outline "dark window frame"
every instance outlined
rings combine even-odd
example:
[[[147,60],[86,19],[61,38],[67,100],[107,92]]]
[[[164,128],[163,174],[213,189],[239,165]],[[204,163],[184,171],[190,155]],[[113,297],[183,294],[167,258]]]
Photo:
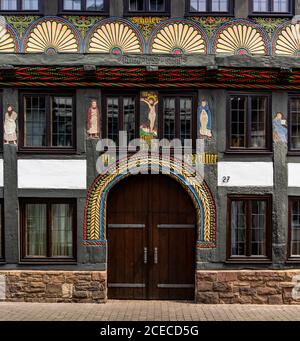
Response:
[[[186,0],[185,3],[185,16],[221,16],[219,17],[224,16],[228,17],[234,16],[234,0],[228,0],[228,11],[224,12],[216,12],[211,10],[212,5],[211,4],[211,0],[206,0],[206,5],[207,11],[195,11],[195,12],[190,10],[190,0]]]
[[[104,7],[103,11],[91,10],[87,10],[86,7],[86,0],[81,0],[81,10],[64,10],[64,0],[59,0],[59,14],[67,15],[65,14],[74,15],[78,15],[76,14],[85,15],[95,16],[98,15],[109,15],[109,0],[104,0]]]
[[[0,241],[1,246],[0,259],[0,263],[6,262],[5,261],[5,236],[4,219],[4,201],[2,197],[0,200],[0,217],[1,223],[0,230],[1,228]]]
[[[287,262],[291,262],[300,263],[300,255],[293,255],[291,254],[292,250],[291,247],[292,221],[292,205],[294,201],[300,201],[300,196],[289,196],[288,201],[288,236],[287,255]]]
[[[143,6],[145,7],[143,11],[130,11],[129,8],[129,0],[124,0],[124,15],[127,16],[138,16],[143,15],[156,16],[170,16],[170,0],[164,0],[165,2],[165,9],[164,11],[156,12],[151,11],[147,8],[149,7],[147,3]],[[149,1],[147,0],[142,0],[145,1]]]
[[[226,258],[226,262],[233,263],[272,263],[272,205],[273,200],[271,194],[258,195],[236,194],[231,194],[227,196],[227,237]],[[231,227],[232,201],[256,201],[265,201],[267,206],[266,209],[266,225],[265,234],[266,238],[265,240],[266,256],[239,256],[233,256],[231,253],[231,241],[232,231]],[[248,216],[246,224],[246,234],[247,236],[245,240],[248,250],[251,242],[251,226],[250,222],[251,218],[247,209],[246,215]]]
[[[292,148],[292,140],[291,142],[292,134],[292,122],[291,105],[291,101],[292,99],[296,99],[300,100],[300,95],[298,94],[293,94],[293,93],[289,95],[288,100],[288,115],[287,119],[288,127],[288,154],[291,155],[300,155],[300,148],[298,149]],[[300,128],[299,126],[299,130],[300,132]],[[300,112],[299,113],[300,115]]]
[[[20,214],[20,227],[21,231],[20,235],[21,243],[21,262],[38,263],[72,263],[72,264],[76,263],[77,257],[77,202],[76,198],[20,198],[19,202]],[[73,256],[71,257],[62,257],[50,256],[51,244],[51,222],[52,217],[50,213],[51,211],[51,206],[54,204],[70,204],[73,208],[72,230]],[[26,256],[26,208],[25,210],[27,204],[46,204],[47,220],[46,226],[47,230],[47,238],[46,242],[47,256],[43,257]]]
[[[18,15],[35,14],[43,14],[44,10],[44,4],[43,0],[38,0],[38,10],[22,10],[22,0],[17,0],[17,10],[2,10],[1,7],[1,1],[0,4],[0,12],[5,15],[11,14],[12,15]]]
[[[73,91],[69,91],[65,93],[61,94],[60,90],[53,91],[49,91],[37,90],[35,91],[21,90],[19,94],[20,111],[19,120],[19,151],[26,153],[35,153],[48,154],[46,153],[55,154],[72,154],[76,153],[77,143],[77,133],[76,124],[77,120],[76,113],[76,93]],[[25,114],[24,107],[25,103],[24,98],[26,95],[31,96],[45,96],[46,98],[47,115],[46,120],[46,132],[47,146],[40,146],[42,147],[33,146],[33,147],[25,145]],[[70,147],[61,147],[51,146],[49,142],[51,138],[51,123],[52,113],[50,109],[50,100],[52,96],[67,97],[72,97],[72,105],[73,109],[72,116],[72,139],[73,145]]]
[[[180,92],[176,91],[167,91],[161,90],[163,91],[159,91],[159,97],[158,95],[159,100],[158,109],[158,137],[160,140],[164,138],[164,122],[163,101],[164,97],[176,97],[175,104],[175,138],[180,140],[180,117],[178,108],[179,104],[180,98],[187,97],[192,97],[192,102],[193,100],[192,106],[191,129],[192,147],[193,151],[197,148],[195,143],[197,138],[197,110],[198,100],[197,102],[198,97],[196,91],[184,91]]]
[[[139,92],[135,90],[131,91],[103,91],[102,96],[102,120],[101,124],[102,128],[102,133],[104,138],[108,138],[108,126],[107,103],[107,99],[110,97],[118,97],[118,105],[121,110],[119,110],[118,123],[118,132],[124,129],[124,112],[122,103],[124,97],[135,97],[135,138],[139,138],[140,117],[139,112]],[[119,140],[117,139],[116,145],[119,149]]]
[[[226,153],[231,154],[272,154],[272,115],[271,111],[272,107],[272,97],[271,93],[267,92],[230,92],[227,93],[226,116]],[[264,96],[268,98],[267,105],[267,112],[265,132],[266,142],[266,148],[259,148],[243,147],[245,148],[237,147],[232,147],[231,144],[231,105],[230,107],[231,99],[230,101],[231,96],[251,97],[258,96],[256,97]],[[246,141],[250,142],[249,141],[249,130],[250,132],[249,124],[251,127],[251,119],[250,115],[251,109],[251,101],[248,100],[246,112],[246,121],[247,119],[246,128]]]
[[[253,0],[248,0],[249,2],[249,16],[268,17],[270,16],[275,17],[290,17],[294,15],[295,11],[295,4],[294,0],[288,0],[289,2],[289,11],[287,12],[272,12],[273,3],[272,0],[268,0],[268,11],[266,12],[257,12],[253,11]]]

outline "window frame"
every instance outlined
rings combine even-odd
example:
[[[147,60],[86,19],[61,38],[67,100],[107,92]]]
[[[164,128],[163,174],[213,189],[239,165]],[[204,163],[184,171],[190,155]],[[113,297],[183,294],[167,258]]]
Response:
[[[64,15],[68,14],[71,15],[78,15],[76,14],[93,16],[100,15],[109,15],[109,1],[107,0],[103,0],[104,2],[104,7],[103,11],[89,10],[86,9],[86,0],[81,0],[81,10],[64,10],[64,0],[59,0],[59,14]]]
[[[291,254],[292,250],[291,246],[292,228],[292,205],[294,201],[300,201],[300,196],[289,196],[288,199],[288,236],[287,255],[287,262],[291,262],[291,263],[295,262],[296,263],[300,263],[300,255],[293,255]]]
[[[70,264],[68,263],[76,264],[77,256],[77,202],[76,198],[19,198],[20,226],[21,231],[20,235],[21,249],[20,247],[21,255],[21,262],[28,263],[63,263]],[[52,215],[50,214],[51,210],[51,206],[55,204],[68,204],[73,207],[72,226],[72,243],[73,257],[49,256],[52,244],[51,233],[51,229]],[[46,245],[47,255],[46,257],[38,256],[26,256],[26,211],[25,209],[27,204],[46,204],[47,219],[46,226],[47,231],[46,234]]]
[[[76,93],[72,90],[65,93],[61,94],[60,90],[50,91],[33,91],[21,90],[19,94],[20,111],[19,120],[19,145],[18,147],[20,152],[29,153],[40,153],[44,154],[47,153],[54,154],[52,153],[61,154],[73,154],[76,152],[77,144],[77,133],[76,124],[77,120],[76,113]],[[72,97],[72,105],[73,109],[72,116],[72,141],[73,143],[71,147],[63,147],[51,146],[49,145],[39,147],[35,146],[25,146],[25,114],[24,107],[25,103],[24,99],[26,95],[29,96],[46,96],[46,135],[47,143],[48,145],[51,137],[51,126],[52,112],[50,109],[50,101],[51,97],[55,96],[64,97]]]
[[[17,15],[36,14],[43,14],[44,10],[44,3],[42,0],[38,0],[38,10],[22,10],[22,0],[17,0],[17,10],[2,10],[1,7],[1,0],[0,3],[0,12],[4,14],[5,15],[11,14],[12,15]]]
[[[287,131],[288,137],[287,139],[288,143],[288,154],[290,155],[294,155],[299,156],[300,154],[300,148],[298,149],[293,149],[292,146],[292,140],[291,142],[292,136],[292,122],[291,105],[291,101],[292,99],[296,99],[300,100],[300,95],[295,93],[291,93],[288,97],[288,110],[287,121],[288,127]],[[300,128],[299,126],[299,130],[300,132]],[[300,115],[300,110],[299,113]]]
[[[170,16],[170,0],[164,0],[165,2],[165,10],[163,11],[157,12],[149,11],[148,8],[149,7],[146,2],[146,5],[143,11],[129,11],[129,0],[124,0],[124,16],[141,16],[145,15],[154,16]],[[143,0],[144,2],[148,0]]]
[[[185,16],[191,17],[192,16],[220,16],[220,17],[224,16],[229,17],[234,16],[234,0],[228,0],[228,11],[224,12],[219,12],[211,11],[211,0],[206,0],[206,5],[207,11],[203,12],[204,11],[194,11],[196,12],[190,11],[190,0],[186,0],[185,3]]]
[[[0,91],[0,122],[3,122],[2,126],[0,128],[0,137],[1,141],[0,146],[0,152],[3,152],[4,138],[4,118],[3,101],[3,92],[1,88]],[[18,130],[17,133],[18,135]]]
[[[277,17],[290,17],[294,15],[295,11],[295,4],[294,0],[288,0],[289,2],[289,11],[287,12],[272,12],[272,9],[273,5],[272,0],[268,0],[268,11],[266,12],[257,12],[253,11],[253,0],[248,0],[249,4],[248,3],[249,9],[249,17],[253,16],[258,17],[270,17],[268,16]]]
[[[249,194],[229,194],[227,197],[227,233],[226,262],[231,263],[272,263],[272,208],[273,200],[271,194],[255,195]],[[231,242],[232,232],[231,225],[232,221],[231,217],[232,213],[232,202],[235,201],[265,201],[267,206],[266,207],[266,213],[265,215],[266,219],[265,240],[266,256],[256,256],[258,255],[248,256],[235,256],[231,254]],[[252,223],[248,224],[251,219],[247,208],[246,217],[246,236],[245,241],[246,245],[246,249],[248,249],[251,242],[251,231]]]
[[[226,107],[226,151],[224,151],[228,154],[272,154],[272,111],[271,113],[272,106],[272,96],[270,92],[228,92],[226,102],[227,102]],[[267,97],[267,112],[265,132],[266,142],[266,148],[256,148],[246,147],[242,148],[240,147],[235,148],[231,146],[231,111],[230,100],[231,96],[256,97],[264,96]],[[246,133],[245,131],[246,141],[250,140],[249,139],[249,130],[250,132],[249,123],[251,126],[251,119],[250,115],[251,109],[251,101],[248,100],[246,111]]]
[[[175,139],[180,139],[180,117],[178,109],[179,100],[183,97],[192,97],[192,102],[193,100],[192,107],[191,128],[191,132],[192,146],[193,152],[196,148],[197,130],[197,106],[198,100],[197,102],[198,97],[197,92],[193,91],[184,91],[180,92],[176,91],[159,91],[159,97],[158,95],[159,100],[158,109],[158,137],[160,140],[164,139],[164,120],[163,103],[164,97],[175,97]]]
[[[0,200],[0,209],[1,207],[0,214],[1,225],[0,227],[1,231],[0,238],[0,244],[1,248],[0,257],[0,263],[4,263],[5,261],[5,236],[4,219],[4,201],[2,197]]]

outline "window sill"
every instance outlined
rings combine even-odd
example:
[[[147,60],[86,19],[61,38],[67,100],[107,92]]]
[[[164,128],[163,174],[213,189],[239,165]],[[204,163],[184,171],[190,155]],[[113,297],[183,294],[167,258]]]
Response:
[[[289,257],[286,261],[285,263],[288,264],[300,264],[300,256],[298,257]]]
[[[288,18],[292,18],[294,15],[291,13],[252,13],[248,15],[249,18],[258,17],[271,17]]]
[[[245,155],[272,155],[273,153],[273,151],[268,150],[246,149],[244,150],[227,150],[223,153],[226,155],[226,154],[231,155],[236,155],[234,154],[240,155],[244,154]]]
[[[289,150],[287,154],[287,156],[300,156],[300,150]]]
[[[19,147],[18,154],[58,154],[75,154],[77,153],[76,149],[41,149],[33,148],[31,149]]]
[[[225,263],[232,264],[271,264],[272,262],[273,261],[269,258],[256,258],[249,257],[245,258],[228,258],[225,262]]]
[[[125,12],[124,15],[124,17],[129,17],[142,16],[159,17],[164,17],[162,16],[170,17],[170,12]]]
[[[109,12],[107,11],[61,11],[57,14],[60,16],[68,15],[71,16],[77,15],[78,16],[109,16]]]
[[[185,14],[185,17],[234,17],[234,14],[230,12],[221,12],[223,13],[217,12],[189,12]]]
[[[16,16],[15,15],[19,16],[24,15],[36,15],[43,16],[43,12],[39,11],[41,10],[24,11],[14,11],[10,10],[4,11],[6,10],[1,10],[1,14],[4,15],[12,15]]]
[[[34,265],[46,265],[51,264],[60,265],[58,264],[67,265],[76,265],[77,263],[76,259],[72,258],[73,259],[67,258],[42,258],[44,259],[38,258],[22,258],[20,262],[19,263],[20,265],[24,264],[29,265],[27,264]]]

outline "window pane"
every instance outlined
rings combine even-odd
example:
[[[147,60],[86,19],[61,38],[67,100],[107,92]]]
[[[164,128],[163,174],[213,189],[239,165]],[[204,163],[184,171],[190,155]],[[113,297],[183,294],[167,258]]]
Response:
[[[267,12],[269,11],[268,6],[268,0],[253,0],[253,12]]]
[[[206,0],[191,0],[190,3],[190,11],[193,12],[205,12],[207,11],[206,4]]]
[[[149,0],[149,11],[152,12],[156,12],[165,11],[165,7],[164,0]]]
[[[233,148],[242,148],[246,147],[246,115],[247,101],[247,97],[237,96],[232,96],[230,100],[231,110],[231,133],[230,146]]]
[[[231,207],[231,254],[234,256],[246,256],[246,203],[243,201],[233,201]]]
[[[280,12],[282,13],[289,12],[289,0],[272,0],[273,2],[273,12]]]
[[[64,4],[63,9],[66,10],[81,10],[81,0],[64,0]]]
[[[171,140],[175,138],[175,98],[164,98],[163,103],[163,117],[164,125],[163,123],[164,129],[164,138]]]
[[[291,222],[291,255],[294,256],[300,256],[300,200],[294,200],[292,204],[292,210],[291,215],[292,213]]]
[[[104,9],[104,0],[87,0],[86,3],[86,10],[91,11],[103,11]]]
[[[228,10],[228,0],[212,0],[212,12],[227,12]]]
[[[1,9],[4,10],[17,10],[17,0],[1,0]]]
[[[46,204],[27,204],[26,207],[25,217],[26,239],[26,256],[47,256],[46,248],[47,242],[47,235],[46,231],[47,227],[47,209]]]
[[[72,117],[73,113],[72,102],[72,97],[51,97],[52,119],[52,146],[63,147],[71,147],[73,143],[72,133],[73,129],[73,121]]]
[[[192,99],[190,98],[180,98],[180,138],[183,146],[184,144],[184,140],[187,139],[191,139],[192,137]]]
[[[142,11],[146,10],[144,8],[144,1],[142,0],[129,0],[129,11]]]
[[[73,228],[72,230],[73,222],[73,208],[68,204],[54,204],[51,206],[52,222],[51,230],[52,232],[52,241],[51,246],[52,244],[51,256],[60,256],[73,257]]]
[[[294,99],[290,99],[290,105],[291,125],[291,137],[290,135],[291,147],[293,149],[300,149],[300,97],[299,99],[293,98]]]
[[[127,133],[128,142],[134,139],[135,137],[135,98],[133,97],[125,97],[123,100],[124,123],[124,130],[128,132]]]
[[[253,96],[251,99],[251,109],[252,107],[251,116],[251,138],[250,147],[257,148],[266,148],[266,128],[267,106],[267,98],[265,97]]]
[[[107,99],[107,121],[108,139],[110,139],[116,142],[117,142],[118,138],[119,122],[119,110],[118,97],[110,97],[108,98]]]
[[[35,147],[41,147],[46,146],[46,102],[44,96],[33,96],[27,95],[24,97],[25,101],[24,115],[25,125],[25,142],[24,140],[26,146]]]
[[[3,218],[2,215],[3,214],[2,209],[2,205],[0,205],[0,258],[3,258],[4,254],[3,256],[2,244],[3,246],[3,233],[2,218]]]
[[[23,0],[22,3],[22,10],[38,10],[39,8],[38,0]]]
[[[252,225],[251,230],[251,237],[252,235],[251,244],[251,255],[266,255],[265,243],[266,235],[265,237],[266,223],[266,201],[252,201],[251,204],[252,205],[251,218]]]

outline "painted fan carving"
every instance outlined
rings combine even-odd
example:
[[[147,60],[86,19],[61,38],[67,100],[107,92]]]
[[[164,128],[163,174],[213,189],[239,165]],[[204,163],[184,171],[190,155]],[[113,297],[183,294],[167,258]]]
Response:
[[[172,23],[162,28],[156,35],[153,41],[152,46],[152,53],[172,53],[176,55],[184,54],[188,54],[205,53],[206,51],[205,43],[200,31],[199,31],[194,27],[187,24],[177,23]]]
[[[288,26],[284,29],[282,30],[277,39],[275,46],[275,54],[280,55],[293,55],[300,56],[300,25],[298,22],[297,24]]]
[[[256,29],[254,27],[240,24],[227,27],[227,28],[222,31],[217,40],[216,47],[216,53],[233,54],[242,55],[246,54],[249,55],[253,55],[257,54],[262,55],[266,54],[265,44],[262,36],[260,32]]]
[[[55,53],[60,52],[66,53],[79,52],[78,42],[76,38],[74,33],[68,25],[58,22],[49,20],[40,23],[30,32],[25,49],[25,52],[34,53],[43,53],[51,54]]]
[[[93,53],[111,53],[115,55],[126,53],[142,53],[142,47],[137,35],[134,31],[130,26],[123,23],[117,22],[111,22],[103,25],[96,29],[90,39],[88,50],[88,52]]]
[[[14,39],[10,32],[4,26],[0,26],[0,52],[15,52],[15,44]]]

